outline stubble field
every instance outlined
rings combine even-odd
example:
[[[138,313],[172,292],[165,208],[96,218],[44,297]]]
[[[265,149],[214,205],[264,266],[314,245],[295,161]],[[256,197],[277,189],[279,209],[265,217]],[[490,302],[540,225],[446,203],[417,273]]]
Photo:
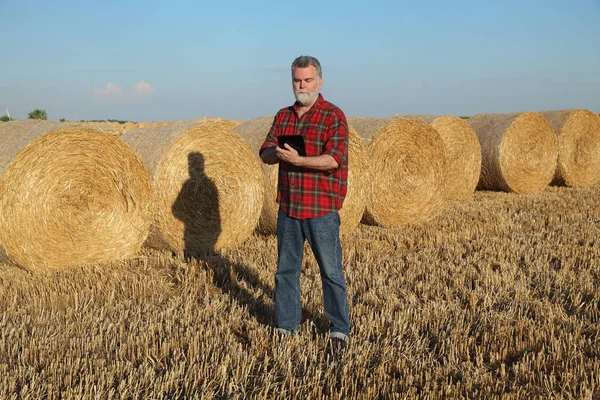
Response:
[[[176,255],[149,250],[132,260],[100,265],[90,265],[55,273],[32,273],[0,263],[0,398],[14,399],[65,398],[107,399],[128,398],[420,398],[592,399],[600,397],[600,288],[600,184],[588,189],[553,187],[533,196],[477,191],[470,201],[449,204],[435,220],[416,226],[386,229],[363,225],[342,240],[353,330],[346,356],[333,362],[327,355],[321,286],[316,262],[307,248],[302,275],[303,322],[299,336],[283,340],[275,335],[271,324],[277,239],[255,235],[238,248],[190,262]]]

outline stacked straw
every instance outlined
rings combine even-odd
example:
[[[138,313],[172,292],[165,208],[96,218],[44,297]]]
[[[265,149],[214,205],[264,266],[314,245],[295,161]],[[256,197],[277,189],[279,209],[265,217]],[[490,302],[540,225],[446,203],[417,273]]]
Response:
[[[250,236],[258,221],[263,200],[263,186],[260,161],[243,140],[229,130],[217,124],[188,122],[174,125],[149,128],[130,131],[120,138],[127,143],[141,156],[150,174],[153,187],[153,222],[147,244],[152,247],[194,254],[220,250],[240,243]]]
[[[552,128],[541,114],[533,112],[506,114],[481,114],[473,116],[467,120],[476,133],[480,142],[482,154],[482,164],[481,173],[478,185],[479,189],[499,190],[521,194],[528,194],[540,192],[550,183],[556,170],[557,154],[556,140]]]
[[[446,152],[444,143],[435,129],[423,121],[407,119],[351,118],[349,122],[368,145],[367,150],[370,169],[370,188],[367,198],[367,205],[363,222],[383,226],[395,226],[427,220],[435,216],[443,205],[446,168]]]
[[[454,116],[410,115],[406,115],[402,118],[417,119],[429,123],[438,133],[442,139],[446,147],[446,158],[447,162],[446,167],[446,183],[444,191],[444,198],[451,200],[463,200],[469,198],[473,193],[477,186],[480,174],[482,157],[481,150],[478,138],[474,131],[468,123],[461,118]]]
[[[360,138],[354,130],[350,128],[348,146],[348,188],[346,197],[339,213],[341,222],[340,229],[340,234],[344,235],[353,232],[359,224],[366,205],[366,191],[368,182],[366,149]],[[278,205],[276,201],[278,177],[278,164],[272,165],[263,164],[263,174],[265,190],[265,198],[257,230],[264,234],[275,234],[277,225]],[[249,145],[255,154],[258,153],[271,127],[273,120],[273,116],[264,116],[246,121],[234,128],[234,132],[241,136]]]
[[[575,110],[544,111],[540,113],[548,120],[557,137],[558,149],[558,163],[553,183],[575,187],[587,187],[591,186],[600,180],[600,116],[588,110],[581,109]]]
[[[2,125],[0,132],[0,242],[5,252],[13,262],[31,270],[58,270],[83,264],[123,259],[136,254],[147,236],[150,223],[150,183],[144,165],[132,150],[118,139],[89,128],[56,122],[24,120]]]

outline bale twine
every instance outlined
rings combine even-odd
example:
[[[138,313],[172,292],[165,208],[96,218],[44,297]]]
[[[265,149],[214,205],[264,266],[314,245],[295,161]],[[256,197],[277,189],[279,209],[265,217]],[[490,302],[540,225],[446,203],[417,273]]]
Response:
[[[579,109],[577,110],[569,110],[547,111],[541,113],[551,125],[557,137],[558,151],[558,163],[552,184],[576,187],[590,187],[600,180],[600,116],[588,110]]]
[[[25,120],[3,125],[0,129],[0,234],[0,242],[5,251],[15,263],[31,270],[58,270],[83,264],[123,259],[137,254],[147,235],[150,223],[150,183],[143,163],[132,150],[118,139],[91,129],[57,122]]]
[[[406,115],[402,118],[417,119],[429,124],[438,132],[446,147],[446,183],[444,191],[444,198],[451,200],[463,200],[469,198],[473,193],[476,187],[480,176],[482,155],[478,138],[473,129],[464,119],[454,116],[416,115]]]
[[[446,153],[444,143],[435,129],[425,122],[412,119],[379,119],[371,118],[367,120],[361,119],[358,125],[356,120],[352,120],[351,124],[365,141],[370,142],[367,148],[370,175],[366,209],[363,219],[365,223],[383,226],[394,226],[423,221],[433,218],[442,207],[446,172]]]
[[[505,114],[481,114],[473,116],[467,120],[478,136],[482,153],[482,165],[478,188],[492,190],[499,190],[521,194],[530,194],[540,192],[550,183],[555,172],[557,160],[557,146],[554,134],[551,127],[541,114],[534,112]]]
[[[240,243],[250,236],[258,221],[263,200],[263,184],[259,159],[242,139],[227,129],[217,124],[182,123],[175,125],[133,130],[120,137],[141,156],[150,174],[153,187],[153,221],[147,244],[151,247],[194,253],[220,250]]]
[[[359,224],[366,205],[367,175],[367,160],[366,149],[356,131],[351,128],[349,132],[348,155],[348,167],[347,194],[342,207],[339,212],[341,222],[340,229],[340,234],[344,235],[353,232]],[[263,234],[276,234],[277,218],[279,206],[276,201],[278,178],[278,164],[269,165],[262,163],[265,192],[265,197],[261,214],[256,230]],[[254,153],[258,153],[271,127],[273,120],[273,116],[263,116],[246,121],[232,130],[242,137],[247,142]]]

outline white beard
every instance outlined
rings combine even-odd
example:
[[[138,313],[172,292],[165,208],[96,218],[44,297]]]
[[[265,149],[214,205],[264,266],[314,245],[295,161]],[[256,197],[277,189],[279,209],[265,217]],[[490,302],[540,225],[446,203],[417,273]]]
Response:
[[[309,91],[305,89],[301,89],[299,90],[294,92],[295,97],[298,102],[303,106],[308,106],[312,104],[317,100],[319,93],[318,89],[314,92],[309,92]]]

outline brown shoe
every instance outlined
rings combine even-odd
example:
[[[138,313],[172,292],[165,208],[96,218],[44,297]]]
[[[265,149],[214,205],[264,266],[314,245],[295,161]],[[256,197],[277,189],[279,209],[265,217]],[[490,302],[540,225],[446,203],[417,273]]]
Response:
[[[347,341],[337,337],[329,338],[328,345],[326,351],[326,355],[331,358],[332,361],[335,361],[341,359],[346,351],[347,345]]]

